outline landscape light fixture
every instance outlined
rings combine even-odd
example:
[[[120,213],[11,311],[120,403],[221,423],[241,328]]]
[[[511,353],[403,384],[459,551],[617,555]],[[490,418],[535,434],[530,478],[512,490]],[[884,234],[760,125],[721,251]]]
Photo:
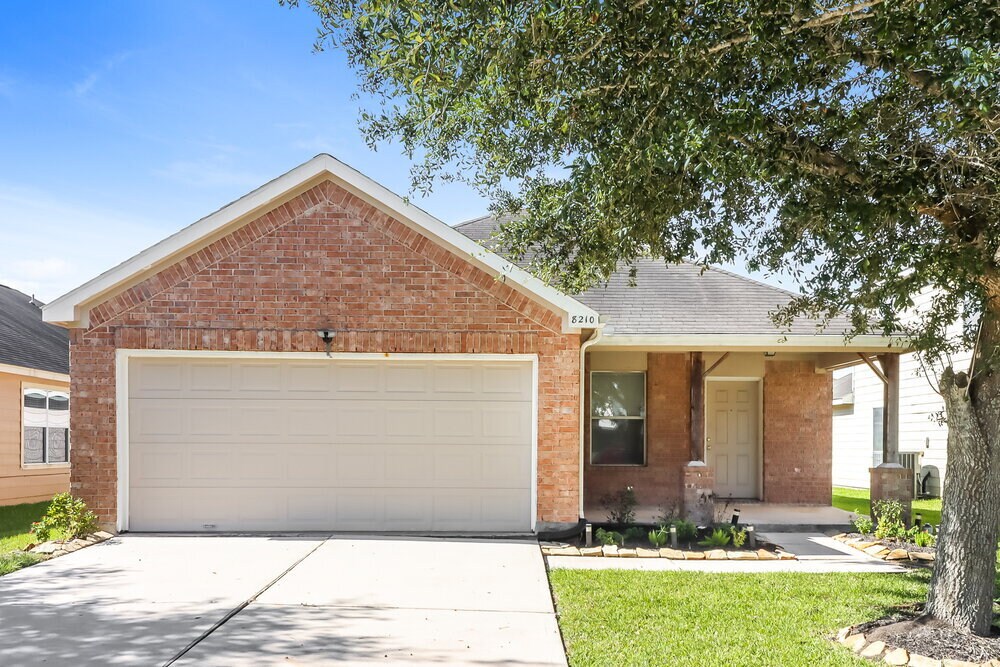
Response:
[[[325,347],[326,356],[331,357],[331,346],[335,333],[336,332],[326,329],[318,330],[317,333],[323,342]]]

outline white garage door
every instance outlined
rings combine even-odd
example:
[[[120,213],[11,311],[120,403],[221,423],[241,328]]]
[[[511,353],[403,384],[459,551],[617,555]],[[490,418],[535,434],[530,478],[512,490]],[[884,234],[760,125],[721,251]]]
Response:
[[[376,358],[322,359],[199,359],[170,357],[129,359],[128,528],[137,531],[290,531],[307,530],[522,531],[530,529],[533,443],[532,368],[530,361],[478,360],[404,360]]]

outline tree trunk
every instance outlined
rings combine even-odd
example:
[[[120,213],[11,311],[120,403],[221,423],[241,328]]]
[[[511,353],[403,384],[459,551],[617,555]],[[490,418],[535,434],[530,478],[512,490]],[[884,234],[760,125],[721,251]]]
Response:
[[[1000,538],[1000,367],[997,363],[1000,352],[1000,317],[993,312],[984,318],[972,379],[949,368],[942,373],[940,385],[945,404],[948,427],[948,466],[943,495],[942,520],[937,546],[937,555],[926,610],[928,615],[963,630],[982,635],[988,634],[992,623],[997,543]]]

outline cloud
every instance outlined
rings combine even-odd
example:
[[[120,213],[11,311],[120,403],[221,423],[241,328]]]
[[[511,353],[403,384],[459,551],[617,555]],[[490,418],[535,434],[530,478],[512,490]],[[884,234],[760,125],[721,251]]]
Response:
[[[153,171],[157,175],[187,185],[209,188],[216,187],[236,187],[253,188],[268,180],[254,173],[235,165],[228,155],[219,154],[209,157],[190,160],[179,160],[171,162],[161,169]]]
[[[94,86],[100,78],[98,72],[92,72],[84,78],[73,85],[73,93],[78,97],[84,97]]]
[[[133,53],[129,51],[124,51],[113,55],[105,60],[99,67],[88,72],[86,76],[73,84],[72,89],[73,94],[79,98],[86,97],[94,88],[99,81],[107,74],[111,72],[121,64],[131,58]]]

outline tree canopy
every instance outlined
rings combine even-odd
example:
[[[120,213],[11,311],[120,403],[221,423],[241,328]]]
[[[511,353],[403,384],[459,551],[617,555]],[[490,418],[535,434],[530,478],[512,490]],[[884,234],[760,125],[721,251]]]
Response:
[[[396,139],[421,160],[413,175],[416,187],[429,187],[435,177],[464,179],[489,195],[499,209],[521,212],[502,230],[500,241],[515,255],[532,250],[537,273],[575,291],[605,279],[617,266],[643,256],[717,264],[743,260],[751,270],[789,274],[803,286],[803,295],[784,316],[799,312],[821,317],[836,311],[851,313],[857,330],[908,331],[924,349],[970,344],[973,328],[946,343],[946,326],[956,321],[978,322],[995,269],[998,248],[998,131],[1000,127],[1000,15],[997,3],[936,0],[668,0],[578,1],[309,0],[322,22],[317,45],[343,47],[374,102],[362,115],[365,134],[372,143]],[[933,289],[933,307],[915,327],[897,321],[921,290]]]

